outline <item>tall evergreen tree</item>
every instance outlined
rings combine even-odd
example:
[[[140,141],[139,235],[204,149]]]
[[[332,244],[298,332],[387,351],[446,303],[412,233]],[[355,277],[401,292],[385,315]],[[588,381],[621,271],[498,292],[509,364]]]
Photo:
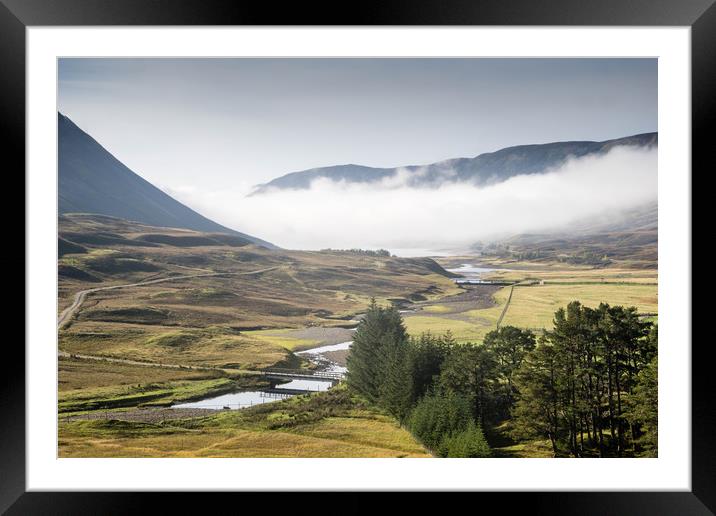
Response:
[[[628,399],[628,408],[627,415],[633,423],[639,427],[640,437],[636,440],[644,455],[654,457],[658,456],[658,358],[654,357],[639,373],[633,394]]]
[[[384,378],[379,390],[381,405],[392,415],[402,423],[407,418],[414,403],[414,384],[412,370],[413,363],[412,350],[407,341],[396,346],[384,346]]]
[[[378,401],[380,394],[380,387],[384,380],[385,360],[389,348],[403,344],[407,338],[407,334],[399,313],[394,307],[380,308],[373,298],[367,312],[356,329],[352,346],[347,358],[347,384],[373,401]]]
[[[554,455],[558,455],[558,443],[559,439],[561,403],[557,378],[559,374],[555,349],[544,337],[535,350],[528,354],[515,374],[515,379],[520,395],[513,411],[515,437],[522,438],[547,437],[551,443]]]
[[[512,404],[515,388],[513,378],[515,372],[520,366],[526,354],[535,348],[535,334],[529,330],[525,330],[512,326],[503,326],[498,329],[487,333],[484,340],[484,346],[492,352],[497,363],[498,371],[504,379],[506,388],[506,405]]]

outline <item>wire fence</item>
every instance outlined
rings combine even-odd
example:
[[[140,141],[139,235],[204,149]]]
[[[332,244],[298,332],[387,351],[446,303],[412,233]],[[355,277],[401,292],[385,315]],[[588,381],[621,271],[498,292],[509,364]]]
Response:
[[[496,329],[500,330],[499,329],[501,324],[506,314],[510,304],[514,289],[515,285],[513,285],[510,289],[509,295],[505,305],[496,323]]]

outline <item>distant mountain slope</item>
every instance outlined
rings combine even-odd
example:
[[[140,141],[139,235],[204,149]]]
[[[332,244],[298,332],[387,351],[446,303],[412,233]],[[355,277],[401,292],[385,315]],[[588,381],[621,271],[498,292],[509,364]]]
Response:
[[[576,222],[563,230],[543,233],[525,233],[487,244],[477,244],[473,247],[483,255],[523,261],[549,262],[554,261],[585,265],[605,266],[615,261],[647,268],[656,268],[658,263],[658,205],[654,202],[619,213],[613,213]]]
[[[645,133],[632,136],[600,142],[588,141],[576,141],[517,146],[479,155],[473,158],[460,158],[442,161],[424,166],[409,166],[397,168],[375,168],[352,164],[317,168],[287,174],[257,187],[253,194],[263,193],[271,188],[282,189],[308,189],[313,179],[326,178],[336,181],[363,183],[375,182],[393,176],[400,170],[408,172],[408,184],[412,186],[437,186],[444,182],[472,182],[479,185],[501,182],[516,175],[542,173],[565,162],[567,158],[603,153],[618,145],[645,146],[658,145],[658,133]]]
[[[58,112],[59,210],[60,214],[73,212],[103,214],[156,226],[182,228],[205,232],[224,233],[239,236],[257,244],[272,248],[276,246],[257,238],[227,228],[203,216],[176,200],[136,174],[118,160],[89,135],[76,126],[70,119]]]

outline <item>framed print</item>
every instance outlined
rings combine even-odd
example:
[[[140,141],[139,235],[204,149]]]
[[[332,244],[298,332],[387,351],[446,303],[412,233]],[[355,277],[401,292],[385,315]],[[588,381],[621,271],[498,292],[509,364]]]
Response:
[[[255,5],[183,2],[166,10],[161,4],[3,1],[3,115],[15,168],[26,170],[26,354],[13,348],[4,397],[2,507],[12,513],[130,510],[138,499],[131,494],[87,494],[92,491],[416,491],[522,492],[527,503],[553,513],[554,496],[563,512],[709,513],[714,510],[712,420],[704,347],[692,346],[692,170],[706,167],[710,154],[705,128],[713,113],[715,8],[711,2],[551,2],[537,10],[529,2],[426,4],[418,11],[388,2],[346,18],[330,8],[270,12]]]

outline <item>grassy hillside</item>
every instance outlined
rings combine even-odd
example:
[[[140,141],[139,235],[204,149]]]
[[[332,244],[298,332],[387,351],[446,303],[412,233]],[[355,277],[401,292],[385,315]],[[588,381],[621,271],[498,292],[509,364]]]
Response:
[[[59,311],[68,308],[77,292],[85,289],[161,280],[155,283],[94,292],[88,295],[80,309],[60,333],[60,349],[67,352],[148,361],[220,367],[255,368],[291,361],[289,349],[332,341],[334,334],[315,332],[307,337],[297,337],[290,331],[302,331],[308,328],[342,328],[355,326],[355,317],[363,311],[373,296],[383,303],[392,302],[408,304],[415,300],[430,300],[459,291],[442,268],[432,260],[369,256],[346,252],[310,252],[270,250],[238,240],[185,230],[152,227],[110,217],[71,214],[60,217],[60,237],[66,242],[82,246],[82,252],[63,254],[59,260]]]
[[[514,262],[522,262],[527,261],[531,263],[591,266],[600,268],[617,266],[641,269],[656,269],[658,265],[658,209],[656,202],[624,212],[571,224],[569,228],[548,233],[521,234],[486,245],[476,245],[475,249],[481,252],[482,258],[506,265],[514,266]]]

